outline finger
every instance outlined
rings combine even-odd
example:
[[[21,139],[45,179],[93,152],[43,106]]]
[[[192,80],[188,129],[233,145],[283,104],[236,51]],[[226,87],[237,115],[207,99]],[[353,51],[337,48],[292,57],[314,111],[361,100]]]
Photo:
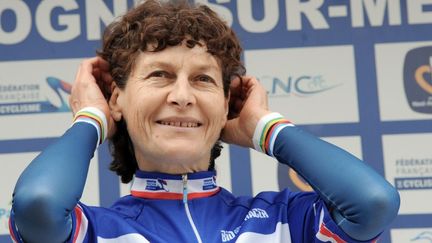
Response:
[[[238,117],[244,105],[244,100],[239,99],[235,99],[230,102],[229,110],[229,114],[228,118],[231,119]]]
[[[230,100],[229,101],[230,105],[231,105],[238,101],[239,100],[244,100],[244,95],[241,95],[239,92],[238,94],[234,94],[230,96]]]
[[[247,91],[245,91],[247,97],[251,96],[251,92],[257,92],[261,93],[262,96],[267,97],[267,92],[266,90],[256,78],[251,76],[245,76],[243,84],[243,87],[247,89]]]
[[[235,77],[235,78],[231,80],[230,85],[230,87],[237,87],[241,82],[241,77]]]
[[[113,80],[113,79],[110,73],[103,70],[99,68],[95,68],[93,71],[92,75],[95,77],[98,83],[104,83],[110,85]]]
[[[78,71],[76,81],[77,85],[81,83],[89,83],[96,82],[99,87],[103,92],[105,97],[109,93],[112,80],[112,78],[108,71],[108,63],[100,57],[96,57],[87,59],[82,62]]]
[[[90,65],[88,67],[92,69],[97,68],[98,68],[104,71],[109,71],[109,63],[105,60],[102,58],[98,56],[91,58],[85,60],[86,64]]]
[[[102,58],[98,56],[96,57],[95,57],[91,59],[92,61],[93,67],[97,67],[101,69],[103,71],[108,72],[110,68],[109,63],[105,60]]]
[[[240,93],[241,95],[242,84],[242,80],[238,77],[237,77],[231,81],[230,88],[230,92],[232,96],[239,96]]]
[[[79,71],[81,72],[88,73],[93,73],[93,71],[97,66],[97,60],[94,58],[88,58],[90,59],[86,59],[81,62],[80,69]]]
[[[93,70],[91,62],[91,60],[87,59],[80,63],[76,76],[74,83],[75,88],[76,87],[79,87],[83,85],[87,85],[90,82],[95,82],[95,79],[93,75]]]
[[[232,88],[234,95],[236,95],[243,98],[244,99],[249,96],[251,91],[257,87],[261,87],[261,86],[259,82],[255,77],[251,76],[242,76],[240,80],[233,80],[234,82]]]
[[[109,72],[109,65],[106,61],[99,57],[95,57],[84,60],[81,64],[78,73],[79,74],[94,74],[95,70],[100,70],[102,74],[102,72]]]
[[[102,72],[101,75],[101,80],[106,83],[109,84],[111,84],[113,81],[113,79],[110,73],[108,72]]]
[[[95,78],[97,82],[100,82],[101,80],[101,72],[102,72],[99,68],[95,68],[92,70],[92,74],[94,78]]]
[[[92,72],[93,74],[96,78],[97,79],[108,83],[112,81],[112,77],[110,73],[105,70],[102,69],[98,67],[94,67]]]
[[[242,87],[245,88],[249,89],[253,87],[255,85],[259,85],[259,82],[255,77],[251,76],[243,76],[242,78],[243,82],[242,83]]]

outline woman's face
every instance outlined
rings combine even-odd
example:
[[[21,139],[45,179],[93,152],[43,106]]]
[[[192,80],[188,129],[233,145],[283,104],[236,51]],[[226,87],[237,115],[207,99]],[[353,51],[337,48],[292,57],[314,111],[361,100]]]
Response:
[[[207,170],[209,162],[211,149],[220,136],[221,129],[225,126],[228,109],[228,100],[224,95],[221,68],[216,58],[209,54],[204,47],[196,46],[190,49],[183,44],[165,49],[159,52],[142,52],[138,57],[124,89],[115,88],[110,102],[114,119],[119,120],[122,116],[127,124],[128,131],[132,141],[139,168],[148,171],[156,171],[168,173],[181,173]]]

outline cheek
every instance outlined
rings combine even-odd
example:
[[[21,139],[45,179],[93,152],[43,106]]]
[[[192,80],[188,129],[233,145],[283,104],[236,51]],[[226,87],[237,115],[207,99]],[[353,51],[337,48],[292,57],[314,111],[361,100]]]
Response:
[[[215,130],[219,130],[216,132],[218,132],[224,128],[227,121],[225,110],[221,107],[222,108],[215,109],[214,104],[209,108],[208,107],[209,112],[212,112],[210,116],[210,119],[214,122],[213,126]]]
[[[140,104],[140,103],[136,101],[134,102],[129,104],[129,106],[127,109],[127,113],[125,117],[129,130],[134,132],[135,133],[142,134],[143,131],[145,131],[145,124],[147,116],[146,112],[146,110],[147,112],[149,107],[145,107]]]
[[[219,95],[211,97],[210,99],[210,96],[206,97],[206,101],[207,101],[203,107],[204,111],[206,111],[209,118],[214,122],[216,127],[221,129],[224,127],[227,120],[227,116],[228,110],[226,98],[222,95],[224,94],[219,94]]]

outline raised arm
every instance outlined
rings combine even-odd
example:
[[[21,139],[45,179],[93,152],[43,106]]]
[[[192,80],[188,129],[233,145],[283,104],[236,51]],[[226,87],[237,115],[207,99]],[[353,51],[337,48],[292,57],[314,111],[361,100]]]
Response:
[[[85,182],[89,166],[89,161],[93,156],[98,138],[96,130],[92,125],[84,123],[76,123],[60,138],[34,159],[21,175],[16,185],[13,197],[13,202],[12,209],[14,216],[15,224],[21,237],[27,242],[63,242],[68,239],[72,229],[71,212],[81,197]]]
[[[21,238],[26,242],[64,242],[69,238],[72,231],[72,221],[71,214],[82,194],[86,179],[90,161],[93,156],[97,146],[107,134],[108,126],[105,117],[109,117],[109,111],[108,106],[96,80],[109,80],[106,75],[107,65],[101,58],[94,58],[82,62],[73,87],[70,101],[72,109],[75,115],[75,121],[72,127],[61,137],[39,154],[22,173],[16,185],[13,196],[12,214],[14,223],[11,227],[16,228]],[[107,120],[111,130],[114,122]],[[84,109],[84,107],[98,107]]]
[[[334,220],[342,230],[353,238],[362,241],[371,240],[376,237],[390,224],[397,214],[399,207],[399,196],[395,188],[391,186],[388,182],[365,163],[342,149],[315,137],[304,131],[294,126],[286,126],[277,134],[270,132],[264,137],[270,137],[266,152],[272,151],[272,155],[280,162],[286,164],[298,172],[309,183],[325,202]]]
[[[256,79],[249,77],[244,77],[242,82],[237,79],[233,81],[231,89],[231,101],[234,118],[229,120],[223,132],[224,141],[256,149],[276,158],[280,162],[288,165],[298,172],[315,190],[325,202],[334,220],[344,232],[354,239],[363,241],[372,239],[382,232],[396,216],[399,208],[399,196],[396,190],[383,178],[366,164],[349,153],[306,132],[296,127],[278,114],[272,113],[268,110],[266,92]]]

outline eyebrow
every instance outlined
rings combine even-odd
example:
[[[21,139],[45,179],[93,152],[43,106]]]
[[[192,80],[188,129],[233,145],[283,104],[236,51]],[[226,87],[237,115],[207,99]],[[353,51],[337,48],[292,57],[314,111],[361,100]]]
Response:
[[[172,68],[176,66],[169,62],[159,61],[153,61],[146,65],[149,67],[152,68],[158,67],[165,68]],[[217,71],[219,67],[214,65],[208,64],[198,64],[194,69],[201,71],[208,71],[212,70]]]
[[[172,64],[168,62],[157,61],[153,61],[148,64],[146,65],[149,67],[160,67],[169,68],[173,66]]]

